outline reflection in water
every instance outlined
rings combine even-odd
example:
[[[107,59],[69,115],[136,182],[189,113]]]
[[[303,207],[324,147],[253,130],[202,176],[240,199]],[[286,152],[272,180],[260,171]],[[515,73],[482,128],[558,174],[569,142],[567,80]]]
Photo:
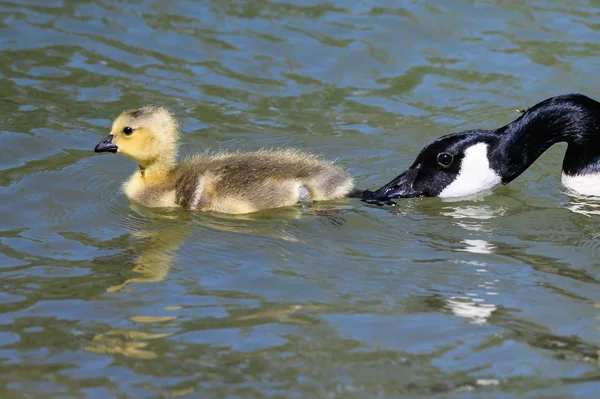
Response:
[[[486,254],[490,254],[494,252],[495,246],[489,242],[479,239],[465,239],[461,241],[467,246],[459,250],[474,253]]]
[[[565,210],[548,171],[559,171],[564,152],[547,153],[521,178],[479,201],[399,200],[393,211],[349,201],[356,213],[290,208],[267,214],[233,218],[217,215],[133,211],[118,191],[120,178],[133,167],[128,160],[93,156],[91,150],[119,110],[147,103],[162,104],[177,112],[182,125],[182,151],[192,153],[207,147],[227,150],[288,145],[314,151],[348,166],[360,184],[371,188],[411,162],[424,145],[449,131],[500,126],[516,117],[513,110],[562,91],[598,92],[599,81],[588,77],[598,65],[598,17],[595,3],[538,1],[531,8],[514,1],[454,2],[274,1],[96,1],[0,0],[2,23],[0,39],[0,137],[3,151],[0,157],[0,397],[294,397],[321,398],[356,397],[593,397],[600,372],[598,365],[598,309],[600,220],[591,205]],[[333,326],[331,318],[346,320]]]
[[[473,324],[484,324],[487,320],[497,308],[494,304],[475,303],[470,297],[450,297],[446,299],[447,305],[455,315],[470,319]]]
[[[569,194],[570,195],[568,203],[566,204],[566,208],[575,213],[581,214],[585,216],[592,217],[596,217],[600,216],[600,198],[594,197],[588,197]]]
[[[292,304],[280,308],[261,311],[237,317],[236,320],[241,321],[255,320],[263,322],[281,321],[282,322],[294,324],[311,324],[303,314],[298,318],[297,313],[301,311],[308,312],[322,312],[330,307],[323,305],[314,305]]]
[[[466,292],[464,296],[451,296],[445,300],[447,305],[455,315],[470,319],[473,324],[484,324],[497,308],[497,305],[489,302],[489,296],[495,296],[499,294],[495,285],[500,280],[490,277],[487,268],[487,263],[474,261],[462,261],[461,263],[474,267],[474,274],[478,275],[481,283],[477,285],[477,289]]]
[[[174,333],[148,333],[132,330],[112,330],[105,333],[94,336],[92,340],[84,349],[91,352],[101,354],[120,354],[129,357],[140,359],[153,359],[157,358],[157,354],[153,351],[145,348],[151,343],[148,341],[168,337]]]
[[[285,227],[290,221],[307,220],[316,220],[322,223],[337,227],[344,225],[346,221],[343,215],[348,212],[352,212],[352,209],[341,207],[339,203],[333,202],[319,202],[306,206],[297,206],[277,208],[269,211],[238,215],[234,215],[198,212],[194,214],[195,220],[199,225],[220,231],[265,236],[291,242],[305,242],[300,238],[285,231]]]
[[[450,244],[442,248],[448,251],[466,252],[481,255],[490,255],[498,252],[497,244],[491,242],[486,239],[497,225],[492,220],[507,216],[509,208],[505,206],[498,206],[487,204],[483,200],[474,205],[448,201],[444,202],[442,208],[436,205],[436,199],[425,199],[424,201],[414,200],[403,202],[400,206],[389,208],[390,212],[399,215],[419,215],[423,214],[433,218],[443,216],[450,219],[441,221],[437,219],[436,225],[446,223],[459,227],[457,231],[450,232],[445,235],[439,234],[439,228],[435,228],[429,233],[423,233],[428,241],[436,241],[438,246],[444,241]],[[465,274],[470,275],[477,275],[480,283],[472,289],[458,295],[451,295],[443,299],[445,306],[458,316],[469,319],[472,324],[485,324],[492,315],[498,308],[497,304],[490,302],[490,298],[499,294],[496,284],[499,280],[489,276],[488,263],[485,257],[476,260],[456,260],[451,262],[468,265],[473,269]],[[457,246],[457,242],[463,244]]]
[[[132,248],[137,255],[132,272],[134,277],[126,279],[123,283],[107,288],[107,292],[116,292],[133,283],[140,282],[148,283],[164,281],[174,260],[176,251],[190,233],[190,223],[188,218],[180,212],[173,212],[169,210],[156,211],[145,208],[135,204],[131,204],[132,209],[142,216],[152,217],[158,221],[152,225],[151,220],[141,221],[132,218],[125,225],[133,229],[130,233],[137,239]],[[127,247],[123,252],[130,251]],[[138,223],[130,223],[134,220]]]
[[[189,213],[177,210],[154,210],[132,203],[131,208],[137,213],[147,218],[157,219],[162,222],[155,224],[138,222],[127,224],[132,229],[136,229],[130,232],[137,240],[133,249],[137,254],[132,271],[135,277],[129,278],[122,283],[107,288],[107,292],[116,292],[133,283],[140,282],[148,283],[163,281],[167,276],[170,268],[176,257],[176,251],[190,234],[193,227],[204,229],[210,234],[211,230],[233,233],[266,236],[290,242],[296,242],[303,243],[302,239],[296,237],[285,231],[286,222],[304,219],[315,219],[323,223],[338,227],[345,223],[344,215],[349,209],[341,208],[333,203],[316,203],[308,207],[287,207],[267,212],[242,215],[232,215],[208,213]],[[148,226],[146,230],[140,228],[140,223],[144,226]]]
[[[478,292],[467,292],[465,296],[453,296],[446,299],[447,305],[455,315],[470,319],[472,324],[484,324],[498,307],[494,303],[489,303],[489,299],[480,296],[481,290],[485,296],[499,295],[494,286],[499,280],[488,277],[488,263],[480,261],[463,261],[462,263],[474,266],[474,271],[484,283],[477,285]],[[468,205],[446,206],[440,211],[442,215],[449,216],[456,220],[455,224],[468,232],[478,232],[482,233],[491,231],[488,221],[505,215],[507,210],[503,207],[496,208],[483,204],[478,205]],[[457,250],[477,254],[491,254],[495,252],[496,246],[479,236],[478,238],[465,238],[460,240],[465,246]]]
[[[444,207],[440,211],[441,214],[452,217],[456,219],[463,219],[467,218],[469,219],[486,220],[501,216],[506,213],[506,209],[502,207],[495,209],[488,205],[482,204],[481,205],[449,206]]]
[[[600,365],[600,344],[598,347],[597,354],[598,356],[596,360],[599,365]],[[595,316],[596,319],[599,323],[599,324],[596,328],[600,331],[600,314],[599,314]],[[600,310],[600,303],[596,303],[595,305],[595,309]]]
[[[125,330],[112,330],[94,336],[91,341],[84,346],[84,350],[93,353],[103,355],[120,355],[128,358],[142,360],[150,360],[159,358],[159,353],[151,348],[153,343],[156,345],[161,343],[166,338],[172,336],[176,332],[163,332],[159,333],[145,332],[129,329]],[[172,327],[173,323],[163,324],[176,319],[175,316],[162,317],[146,316],[135,316],[130,318],[132,322],[151,324],[157,324],[161,327]],[[179,397],[192,393],[196,389],[189,387],[166,390],[162,389],[157,392],[165,397]]]

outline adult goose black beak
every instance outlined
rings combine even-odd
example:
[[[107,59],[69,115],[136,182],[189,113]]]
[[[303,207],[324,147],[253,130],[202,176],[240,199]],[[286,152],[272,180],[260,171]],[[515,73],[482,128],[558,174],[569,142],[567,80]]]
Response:
[[[99,142],[94,149],[95,153],[108,152],[115,153],[117,152],[118,148],[112,141],[114,137],[113,135],[108,135]]]
[[[379,204],[392,204],[391,199],[400,198],[411,198],[424,196],[423,192],[414,189],[413,184],[417,176],[417,169],[408,169],[390,182],[382,187],[374,191],[365,190],[361,198],[364,202]]]

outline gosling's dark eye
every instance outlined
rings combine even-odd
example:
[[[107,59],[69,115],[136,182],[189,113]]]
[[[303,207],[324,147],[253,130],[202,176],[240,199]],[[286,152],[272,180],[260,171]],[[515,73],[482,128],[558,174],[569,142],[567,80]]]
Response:
[[[123,133],[126,135],[131,135],[133,133],[133,129],[130,127],[126,127],[123,129]]]
[[[445,168],[449,167],[452,163],[454,158],[452,154],[446,153],[439,153],[437,157],[437,161],[439,165]]]

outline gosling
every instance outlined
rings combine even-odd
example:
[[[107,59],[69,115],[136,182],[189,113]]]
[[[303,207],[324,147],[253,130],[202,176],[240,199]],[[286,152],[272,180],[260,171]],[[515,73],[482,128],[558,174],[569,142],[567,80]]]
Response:
[[[113,122],[111,132],[94,148],[96,153],[107,152],[121,154],[137,161],[139,168],[124,185],[123,189],[128,198],[147,207],[180,207],[188,210],[211,211],[233,214],[242,214],[303,203],[336,199],[344,197],[353,189],[353,179],[345,169],[314,155],[292,150],[262,150],[251,152],[222,153],[197,155],[177,162],[177,154],[179,131],[177,122],[169,111],[162,107],[146,106],[141,108],[125,111]]]

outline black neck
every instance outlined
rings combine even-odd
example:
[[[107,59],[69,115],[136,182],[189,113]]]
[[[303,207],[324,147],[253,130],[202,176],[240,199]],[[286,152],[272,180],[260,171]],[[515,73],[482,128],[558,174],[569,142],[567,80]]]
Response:
[[[499,144],[490,154],[490,162],[492,167],[500,173],[505,184],[513,180],[522,173],[544,152],[552,145],[559,142],[566,142],[568,146],[563,163],[563,172],[570,175],[591,173],[600,170],[600,103],[588,97],[578,94],[571,94],[553,97],[535,105],[513,122],[497,130]]]

